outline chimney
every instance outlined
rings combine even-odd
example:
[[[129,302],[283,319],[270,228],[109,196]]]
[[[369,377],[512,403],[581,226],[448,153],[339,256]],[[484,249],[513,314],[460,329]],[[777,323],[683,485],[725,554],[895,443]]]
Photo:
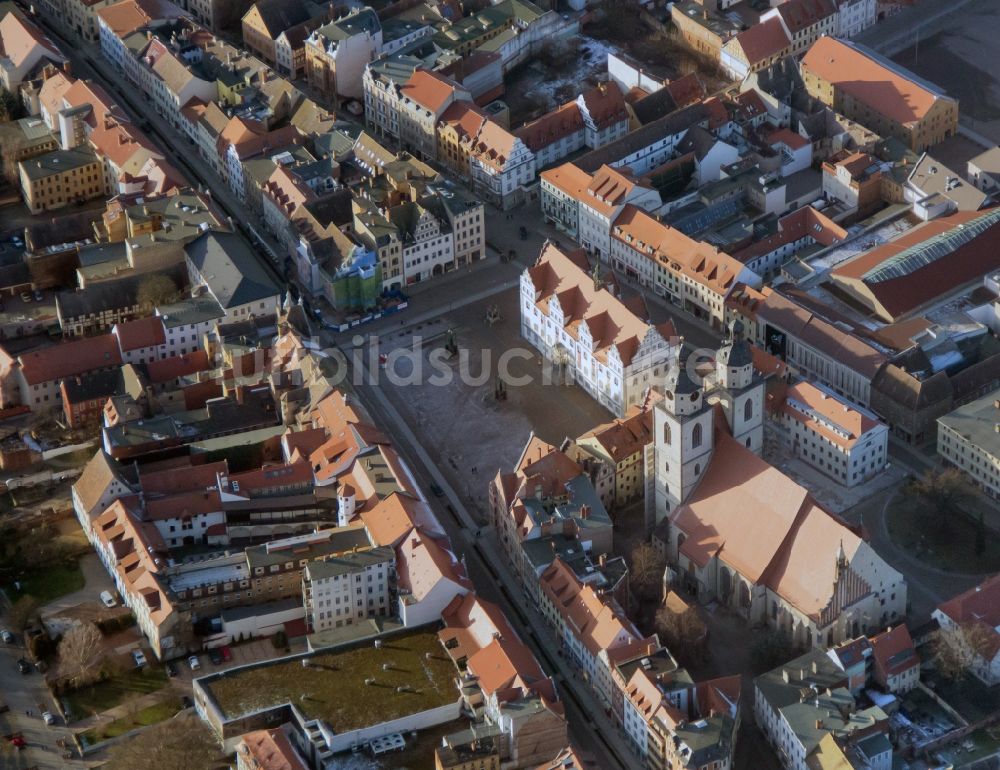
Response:
[[[581,506],[580,513],[580,518],[587,520],[590,518],[591,510],[589,505],[585,504]]]
[[[603,568],[606,566],[607,558],[606,554],[603,553],[599,555],[598,562],[599,566]]]

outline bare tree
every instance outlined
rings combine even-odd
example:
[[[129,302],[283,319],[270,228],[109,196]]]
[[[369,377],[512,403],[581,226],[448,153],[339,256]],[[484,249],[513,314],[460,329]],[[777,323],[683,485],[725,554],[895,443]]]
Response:
[[[8,613],[8,620],[13,629],[19,633],[23,633],[25,629],[29,626],[37,613],[39,606],[38,601],[32,596],[28,595],[24,595],[15,602]]]
[[[141,735],[117,745],[109,751],[109,760],[104,767],[108,770],[133,770],[137,767],[154,767],[158,770],[206,770],[224,765],[224,760],[212,733],[204,723],[190,714],[182,714],[142,731]]]
[[[150,309],[158,305],[172,301],[176,298],[178,291],[177,286],[171,278],[162,274],[151,274],[143,279],[139,284],[137,291],[137,302],[140,307]]]
[[[943,530],[947,529],[954,514],[972,495],[970,482],[962,471],[952,466],[941,470],[929,469],[920,477],[914,480],[910,486],[910,493],[938,517],[938,525]]]
[[[954,680],[960,680],[967,676],[979,657],[989,657],[992,641],[992,630],[980,623],[965,623],[940,628],[936,631],[931,645],[936,668],[944,677]]]
[[[654,598],[660,594],[666,564],[659,551],[646,541],[635,546],[631,553],[631,561],[629,573],[631,585],[641,598]]]
[[[64,678],[74,687],[79,687],[94,681],[100,676],[102,654],[101,649],[102,634],[95,624],[88,623],[75,626],[65,633],[58,646],[58,652],[60,663],[60,670]]]
[[[687,659],[702,660],[706,652],[704,642],[707,635],[707,628],[696,609],[690,606],[678,613],[667,606],[662,606],[657,612],[655,618],[655,628],[662,642],[673,652]]]

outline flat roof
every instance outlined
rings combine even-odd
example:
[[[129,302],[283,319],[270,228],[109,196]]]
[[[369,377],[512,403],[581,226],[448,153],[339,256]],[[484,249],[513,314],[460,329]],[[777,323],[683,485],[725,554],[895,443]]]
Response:
[[[100,160],[93,149],[80,147],[69,150],[55,150],[20,162],[19,165],[28,179],[35,180],[58,174],[65,173],[94,164],[99,164]]]
[[[1000,456],[1000,435],[996,427],[1000,422],[1000,410],[995,405],[996,400],[1000,398],[1000,389],[981,398],[959,407],[949,413],[938,418],[938,423],[952,430],[983,451],[995,457]]]
[[[293,702],[308,719],[321,719],[337,734],[379,724],[456,702],[460,696],[455,684],[457,670],[438,639],[435,629],[425,628],[404,634],[382,637],[379,649],[369,640],[338,651],[313,653],[231,670],[199,680],[207,694],[213,698],[227,720]]]

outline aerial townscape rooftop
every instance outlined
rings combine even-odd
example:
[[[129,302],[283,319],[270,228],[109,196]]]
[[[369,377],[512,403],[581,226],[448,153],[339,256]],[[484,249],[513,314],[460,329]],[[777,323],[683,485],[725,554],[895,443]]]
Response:
[[[988,65],[1000,34],[1000,6],[987,0],[624,0],[34,0],[0,0],[0,755],[17,768],[216,770],[986,770],[1000,764],[1000,71]]]

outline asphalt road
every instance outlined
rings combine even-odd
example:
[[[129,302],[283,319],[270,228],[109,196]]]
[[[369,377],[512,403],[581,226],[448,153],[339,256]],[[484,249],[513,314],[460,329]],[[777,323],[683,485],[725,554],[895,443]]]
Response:
[[[225,215],[231,218],[235,229],[259,253],[266,255],[262,262],[280,286],[287,282],[281,273],[283,265],[278,256],[284,253],[276,241],[265,232],[262,225],[236,197],[226,183],[207,166],[199,161],[197,152],[183,135],[158,113],[152,103],[102,56],[98,45],[88,43],[49,22],[46,18],[40,16],[36,18],[69,59],[75,76],[96,81],[112,95],[137,126],[148,120],[150,127],[146,132],[173,165],[182,171],[190,182],[211,192],[213,202]]]
[[[56,745],[57,740],[64,739],[72,745],[71,732],[62,722],[40,674],[35,672],[25,675],[17,671],[16,662],[24,651],[18,646],[0,644],[0,697],[9,707],[9,711],[0,715],[0,737],[15,733],[21,733],[28,746],[16,752],[0,751],[0,768],[50,768],[54,770],[69,767],[82,768],[86,766],[83,762],[64,758],[62,749]],[[46,726],[39,715],[42,709],[47,709],[57,716],[58,724]],[[26,714],[30,709],[31,717]]]

